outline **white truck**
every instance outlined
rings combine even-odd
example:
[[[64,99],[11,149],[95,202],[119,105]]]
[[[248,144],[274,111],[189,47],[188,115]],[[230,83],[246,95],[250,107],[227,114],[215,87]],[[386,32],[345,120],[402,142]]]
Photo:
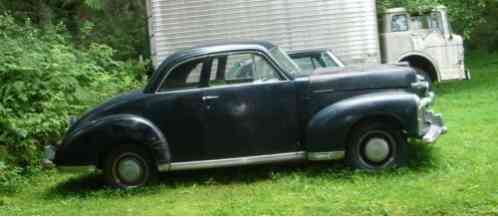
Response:
[[[147,0],[149,32],[153,63],[156,68],[169,55],[176,51],[207,43],[236,40],[267,40],[288,50],[325,49],[332,50],[346,65],[387,63],[392,64],[407,62],[428,78],[436,82],[440,81],[470,78],[470,73],[465,70],[464,57],[463,38],[453,33],[448,18],[447,9],[441,5],[429,12],[415,15],[402,8],[388,9],[383,16],[380,26],[375,0],[222,0]]]

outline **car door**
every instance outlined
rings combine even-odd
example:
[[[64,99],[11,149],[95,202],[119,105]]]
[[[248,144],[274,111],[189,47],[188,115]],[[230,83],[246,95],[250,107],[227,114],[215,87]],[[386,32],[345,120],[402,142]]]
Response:
[[[157,93],[155,94],[147,107],[149,108],[145,115],[159,127],[165,136],[169,144],[171,156],[173,162],[179,162],[192,161],[204,159],[204,152],[203,145],[205,129],[203,118],[204,109],[202,99],[203,93],[201,87],[201,75],[209,70],[206,63],[207,58],[201,58],[188,61],[172,69],[164,79]]]
[[[212,57],[210,63],[211,72],[208,86],[204,92],[203,98],[205,109],[205,118],[207,126],[205,137],[205,149],[208,158],[214,159],[262,155],[291,152],[298,150],[297,141],[298,136],[296,102],[296,92],[292,82],[284,79],[279,72],[264,55],[252,52],[242,52],[219,55]]]

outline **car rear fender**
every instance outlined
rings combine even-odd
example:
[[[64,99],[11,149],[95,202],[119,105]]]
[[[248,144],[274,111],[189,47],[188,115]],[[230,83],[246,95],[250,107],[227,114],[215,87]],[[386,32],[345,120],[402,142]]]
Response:
[[[64,142],[57,155],[55,160],[64,164],[79,165],[96,164],[100,163],[105,154],[114,148],[121,145],[136,145],[145,148],[151,155],[158,165],[170,162],[170,150],[166,139],[161,131],[150,121],[140,116],[124,114],[113,115],[92,121],[79,129],[75,129],[72,133],[65,138]]]
[[[372,118],[379,118],[382,120],[396,120],[406,134],[413,134],[417,132],[417,105],[419,98],[415,94],[403,91],[386,91],[369,94],[366,94],[346,99],[335,103],[324,108],[313,116],[309,122],[306,129],[306,140],[305,144],[308,152],[319,152],[342,151],[346,149],[347,142],[349,133],[354,126],[364,120]]]

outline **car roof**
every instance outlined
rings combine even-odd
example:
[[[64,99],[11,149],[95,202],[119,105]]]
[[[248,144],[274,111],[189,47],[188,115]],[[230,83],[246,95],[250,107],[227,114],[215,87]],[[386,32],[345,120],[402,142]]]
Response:
[[[212,47],[216,47],[235,46],[239,45],[254,46],[259,46],[264,47],[269,50],[276,46],[275,45],[268,41],[260,40],[240,40],[238,41],[232,41],[216,42],[199,46],[194,47],[191,49],[200,49]]]
[[[219,42],[197,46],[178,51],[173,54],[169,56],[159,65],[158,69],[162,69],[168,65],[180,61],[180,62],[193,57],[206,55],[214,53],[220,53],[233,51],[240,50],[259,50],[268,52],[269,51],[276,46],[271,43],[267,41],[245,40],[247,41],[237,41]]]
[[[266,50],[270,50],[276,46],[271,43],[267,41],[249,40],[244,41],[239,41],[217,42],[193,47],[178,51],[171,55],[165,60],[172,58],[181,56],[202,55],[206,54],[211,53],[225,52],[240,49],[254,49],[259,50],[261,49]]]
[[[159,66],[151,78],[151,82],[146,86],[146,91],[153,91],[152,89],[158,85],[159,79],[164,78],[166,72],[165,69],[169,68],[179,63],[187,60],[193,58],[210,54],[221,53],[240,50],[255,50],[269,53],[268,52],[276,46],[270,42],[266,41],[250,40],[243,41],[236,41],[220,42],[203,45],[190,48],[179,51],[171,55],[164,60]]]
[[[286,52],[290,55],[295,56],[303,56],[313,54],[319,54],[323,52],[329,51],[329,49],[324,48],[320,48],[318,49],[311,49],[297,50]]]

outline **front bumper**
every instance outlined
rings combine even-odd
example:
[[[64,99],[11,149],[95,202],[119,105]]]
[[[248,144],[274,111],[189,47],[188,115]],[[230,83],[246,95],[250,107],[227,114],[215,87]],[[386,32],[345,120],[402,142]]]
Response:
[[[426,144],[432,144],[436,142],[440,137],[448,132],[448,129],[444,123],[443,119],[441,114],[435,113],[431,110],[431,108],[435,101],[435,93],[428,93],[426,97],[422,98],[419,102],[418,109],[418,137],[414,139],[420,142]]]
[[[443,121],[441,114],[435,114],[431,112],[430,112],[426,114],[426,118],[425,120],[428,126],[424,132],[422,138],[421,137],[421,142],[425,144],[432,144],[436,142],[439,138],[441,136],[447,133],[448,130]]]
[[[85,166],[61,166],[57,165],[54,163],[57,152],[57,146],[51,145],[45,147],[41,163],[43,168],[50,169],[56,168],[61,171],[66,172],[91,172],[98,171],[95,166],[91,165]]]
[[[50,145],[49,146],[45,146],[43,156],[41,163],[43,168],[52,169],[50,168],[55,168],[55,164],[54,162],[57,149],[56,146]]]

